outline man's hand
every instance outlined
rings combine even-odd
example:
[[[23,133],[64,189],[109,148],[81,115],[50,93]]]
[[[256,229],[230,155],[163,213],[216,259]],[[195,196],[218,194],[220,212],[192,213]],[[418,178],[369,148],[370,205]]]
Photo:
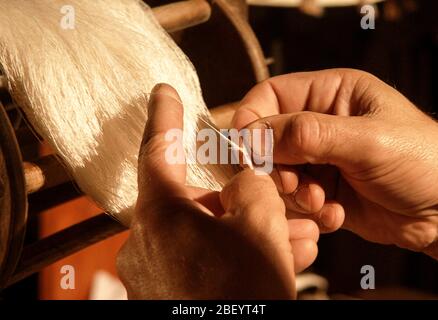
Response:
[[[438,125],[418,109],[397,91],[371,75],[361,71],[342,69],[290,74],[273,78],[257,86],[248,93],[234,118],[236,128],[256,128],[270,126],[274,131],[274,162],[281,164],[274,174],[279,190],[295,190],[297,185],[303,185],[303,194],[282,192],[291,217],[310,216],[326,231],[336,230],[342,223],[346,212],[344,227],[371,241],[387,244],[395,244],[401,247],[424,252],[438,259]]]
[[[121,250],[117,260],[118,272],[128,291],[129,299],[286,299],[295,297],[295,271],[301,271],[315,259],[317,251],[318,228],[311,220],[296,220],[288,223],[285,214],[285,207],[270,176],[258,176],[248,169],[238,175],[219,193],[187,187],[185,183],[186,165],[168,164],[165,159],[165,151],[170,142],[164,140],[167,130],[183,127],[183,109],[174,89],[166,85],[159,85],[154,90],[149,105],[149,118],[140,153],[138,173],[139,195],[129,238]]]

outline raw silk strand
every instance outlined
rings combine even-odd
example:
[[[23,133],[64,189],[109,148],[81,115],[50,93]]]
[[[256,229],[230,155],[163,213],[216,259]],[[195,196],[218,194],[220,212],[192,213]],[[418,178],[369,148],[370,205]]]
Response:
[[[61,24],[61,8],[67,3],[63,0],[0,0],[0,63],[7,78],[10,92],[16,102],[23,109],[33,126],[58,154],[69,169],[82,191],[93,198],[102,208],[127,225],[137,197],[137,168],[138,152],[147,118],[147,107],[148,94],[156,83],[169,83],[179,92],[184,108],[184,139],[188,164],[187,184],[214,190],[220,190],[224,182],[234,172],[228,168],[214,169],[196,164],[196,136],[199,119],[211,119],[203,100],[198,77],[190,61],[156,21],[150,8],[139,0],[69,0],[68,4],[75,10],[75,24],[73,29],[62,29]]]

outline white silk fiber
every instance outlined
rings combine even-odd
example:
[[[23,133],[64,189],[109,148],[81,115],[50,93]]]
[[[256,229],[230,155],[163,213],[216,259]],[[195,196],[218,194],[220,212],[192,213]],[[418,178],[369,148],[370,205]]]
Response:
[[[147,116],[146,110],[148,95],[156,83],[168,83],[176,88],[185,107],[184,130],[187,160],[195,159],[195,145],[198,117],[208,118],[209,114],[202,97],[199,81],[193,66],[189,60],[157,22],[148,6],[136,0],[0,0],[0,63],[7,78],[10,92],[17,103],[22,107],[33,126],[53,148],[69,169],[80,188],[108,212],[127,225],[137,196],[137,167],[138,153]],[[218,190],[222,187],[209,169],[189,164],[187,184]],[[68,3],[75,11],[74,29],[66,29],[62,27],[63,14],[61,10]]]

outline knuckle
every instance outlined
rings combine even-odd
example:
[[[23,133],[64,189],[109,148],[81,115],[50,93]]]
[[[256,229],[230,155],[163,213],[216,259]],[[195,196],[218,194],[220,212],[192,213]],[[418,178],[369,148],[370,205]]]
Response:
[[[423,251],[433,244],[437,239],[437,227],[429,224],[424,228],[424,232],[421,236],[421,238],[419,242],[419,248],[422,252]]]
[[[280,197],[276,191],[265,192],[267,191],[260,189],[251,193],[250,197],[249,197],[245,203],[242,203],[242,207],[240,209],[241,213],[248,216],[255,216],[260,217],[265,216],[273,218],[275,216],[281,215],[285,216],[286,208],[284,202]]]
[[[314,149],[320,147],[323,141],[323,136],[324,130],[323,130],[321,121],[312,113],[302,113],[295,116],[291,117],[289,122],[286,128],[285,137],[287,143],[287,147],[293,152],[303,152]]]
[[[272,78],[268,78],[257,84],[254,88],[256,90],[262,91],[265,92],[272,87]]]
[[[251,214],[261,214],[268,211],[282,212],[284,215],[285,209],[284,203],[280,197],[274,182],[270,176],[260,176],[256,175],[250,170],[245,170],[234,177],[231,183],[225,186],[221,193],[221,200],[226,208],[225,209],[236,211],[246,215]]]
[[[438,239],[438,231],[436,226],[427,221],[420,221],[422,222],[417,222],[409,226],[409,229],[404,231],[402,230],[403,237],[400,239],[399,246],[405,248],[415,251],[421,252],[426,251],[429,247],[434,245]]]

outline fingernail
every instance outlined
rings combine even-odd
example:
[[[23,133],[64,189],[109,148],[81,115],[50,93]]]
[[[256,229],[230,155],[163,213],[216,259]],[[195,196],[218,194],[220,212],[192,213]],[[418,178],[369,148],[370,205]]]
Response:
[[[159,91],[163,84],[161,83],[157,83],[159,84],[156,84],[153,88],[151,92],[151,94],[155,94]]]
[[[277,165],[277,170],[282,190],[282,193],[287,194],[292,194],[296,189],[298,185],[298,178],[297,174],[292,171],[291,167],[281,165]]]
[[[155,98],[158,96],[166,96],[182,104],[181,100],[175,88],[165,83],[157,83],[153,88],[151,92],[151,98]]]
[[[302,187],[301,187],[295,192],[294,197],[296,204],[302,209],[307,212],[311,212],[312,208],[311,207],[311,197],[310,190],[308,186],[304,186]]]
[[[162,84],[160,83],[158,84],[157,84],[153,87],[149,96],[149,99],[147,109],[150,113],[151,112],[153,111],[153,107],[155,103],[157,96],[157,95],[159,91],[162,86]]]
[[[257,165],[263,164],[267,159],[267,157],[271,158],[273,154],[273,134],[272,129],[268,122],[256,122],[247,127],[250,131],[249,139],[250,137],[249,145],[254,161]]]

